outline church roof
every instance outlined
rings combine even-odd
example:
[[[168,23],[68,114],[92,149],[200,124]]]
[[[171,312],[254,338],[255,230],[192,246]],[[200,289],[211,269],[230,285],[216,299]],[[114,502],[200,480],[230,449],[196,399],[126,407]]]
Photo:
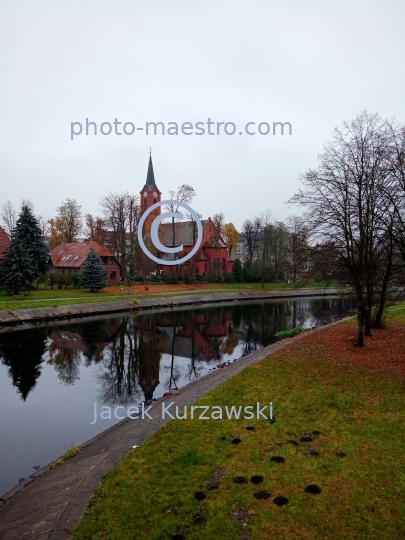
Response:
[[[156,185],[154,175],[152,160],[150,154],[148,169],[146,182],[146,186],[147,186],[149,191],[151,191]]]
[[[193,245],[193,230],[191,221],[185,221],[183,222],[175,222],[175,244],[178,245],[182,244],[185,245]],[[172,223],[162,223],[160,227],[162,231],[163,235],[163,239],[162,243],[167,246],[171,246],[173,239],[172,227]],[[208,220],[201,220],[202,225],[204,230],[204,228],[208,222]]]
[[[191,221],[180,221],[175,223],[175,245],[194,245],[193,236],[193,229]],[[163,238],[162,243],[166,246],[172,246],[173,238],[172,227],[172,223],[162,223],[159,227],[163,234]],[[203,229],[205,228],[209,221],[208,219],[201,221]],[[226,247],[226,244],[221,241],[220,239],[218,247]]]

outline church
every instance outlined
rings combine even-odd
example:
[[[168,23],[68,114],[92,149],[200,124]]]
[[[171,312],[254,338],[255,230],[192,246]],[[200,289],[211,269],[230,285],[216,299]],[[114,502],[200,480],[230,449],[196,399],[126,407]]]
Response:
[[[233,260],[228,257],[228,248],[226,243],[210,217],[201,220],[203,231],[202,243],[195,256],[185,262],[178,265],[169,265],[154,263],[154,267],[159,274],[167,274],[174,271],[181,277],[190,272],[194,276],[206,276],[217,271],[223,274],[232,271]],[[161,223],[159,227],[159,235],[161,243],[167,247],[177,247],[183,244],[183,250],[174,254],[160,253],[156,256],[163,260],[170,260],[183,259],[193,248],[197,235],[195,224],[191,221],[179,221],[174,224],[175,230],[173,239],[173,230],[172,223]],[[161,201],[161,192],[156,185],[151,155],[150,154],[146,182],[140,193],[141,216],[154,204]],[[161,215],[161,206],[148,215],[145,221],[143,233],[144,237],[148,236],[152,223],[156,216]]]

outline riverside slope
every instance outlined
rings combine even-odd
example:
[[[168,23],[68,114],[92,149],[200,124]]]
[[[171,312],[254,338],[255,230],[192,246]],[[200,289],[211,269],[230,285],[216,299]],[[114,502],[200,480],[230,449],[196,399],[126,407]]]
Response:
[[[54,320],[62,320],[95,316],[114,313],[180,307],[205,304],[233,302],[261,300],[304,297],[325,296],[335,296],[343,292],[338,289],[319,288],[317,289],[298,289],[285,291],[221,293],[207,294],[201,294],[167,297],[144,298],[140,299],[133,297],[128,300],[120,300],[109,302],[65,305],[56,307],[46,307],[12,310],[0,310],[0,328],[27,323],[39,323]]]

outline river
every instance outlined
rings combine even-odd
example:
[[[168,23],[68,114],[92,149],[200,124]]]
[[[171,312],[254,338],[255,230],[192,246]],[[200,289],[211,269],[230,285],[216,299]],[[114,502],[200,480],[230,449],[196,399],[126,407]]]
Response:
[[[162,397],[164,393],[176,390],[215,369],[222,364],[234,361],[277,340],[276,332],[298,326],[308,328],[323,325],[353,314],[354,299],[329,297],[325,298],[304,298],[262,301],[171,310],[160,310],[100,317],[78,322],[60,322],[28,328],[5,329],[0,332],[0,494],[4,494],[21,480],[62,455],[70,446],[83,443],[119,421],[115,418],[93,421],[94,404],[111,406],[136,404]]]

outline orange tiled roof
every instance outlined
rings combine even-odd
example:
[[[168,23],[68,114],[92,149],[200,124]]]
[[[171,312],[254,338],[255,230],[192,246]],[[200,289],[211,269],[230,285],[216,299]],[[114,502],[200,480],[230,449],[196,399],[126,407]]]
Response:
[[[10,239],[5,231],[1,226],[0,229],[0,261],[3,257],[4,253],[7,249],[10,243]]]
[[[113,257],[117,260],[109,249],[102,246],[96,242],[92,241],[86,241],[82,242],[78,242],[68,243],[64,242],[52,249],[49,253],[53,267],[64,267],[79,268],[87,258],[90,248],[94,248],[100,257]]]

